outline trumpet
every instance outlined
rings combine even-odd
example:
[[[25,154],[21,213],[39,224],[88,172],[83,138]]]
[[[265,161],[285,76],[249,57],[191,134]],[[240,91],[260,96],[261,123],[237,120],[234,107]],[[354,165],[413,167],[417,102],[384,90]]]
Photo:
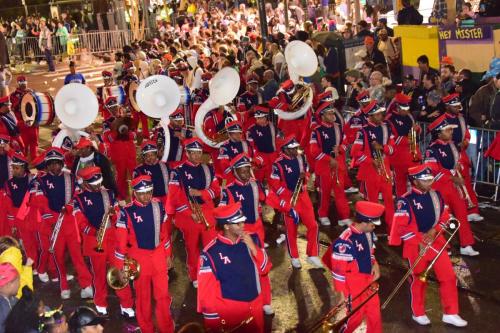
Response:
[[[134,258],[125,258],[123,267],[121,270],[115,267],[109,268],[106,275],[106,279],[108,284],[112,289],[116,290],[120,290],[124,288],[128,285],[130,281],[136,280],[140,274],[140,264]]]
[[[381,309],[385,309],[407,279],[412,274],[419,263],[433,244],[439,237],[445,233],[447,233],[449,236],[447,240],[441,249],[436,255],[434,259],[423,273],[419,275],[419,279],[424,282],[427,280],[427,276],[430,270],[434,265],[437,260],[456,234],[460,226],[460,222],[456,218],[452,217],[447,221],[446,227],[443,227],[435,236],[431,242],[427,243],[425,247],[421,249],[419,255],[388,297],[384,302],[381,307]]]
[[[103,216],[101,223],[101,224],[96,235],[97,245],[94,249],[96,252],[100,253],[104,252],[103,247],[104,238],[109,224],[111,212],[112,211],[109,207],[108,209]]]
[[[392,182],[392,178],[389,174],[385,164],[384,162],[383,155],[381,149],[374,149],[375,153],[375,158],[379,167],[379,171],[378,169],[379,174],[383,176],[387,182]]]
[[[423,282],[427,282],[427,277],[430,271],[433,267],[438,259],[446,248],[450,242],[451,240],[458,231],[460,227],[460,223],[457,219],[453,218],[452,218],[448,220],[448,227],[453,230],[450,234],[449,238],[447,240],[435,257],[431,262],[425,271],[419,274],[419,280]]]
[[[379,288],[379,284],[374,281],[366,287],[358,294],[352,298],[348,298],[334,307],[326,314],[317,321],[308,331],[309,333],[315,332],[321,329],[321,332],[325,333],[334,332],[339,332],[340,330],[350,318],[378,293]],[[343,308],[347,308],[349,313],[339,320],[334,322],[329,321],[334,318]],[[360,298],[365,295],[367,297],[362,301],[354,308],[352,308],[352,303],[356,300]]]
[[[55,247],[56,241],[57,243],[58,236],[60,232],[64,218],[64,212],[60,212],[57,220],[54,226],[54,228],[50,238],[50,243],[49,250],[48,248],[49,253],[54,253]]]
[[[464,183],[463,185],[457,186],[458,188],[462,193],[467,202],[468,207],[466,208],[470,209],[475,207],[474,203],[473,203],[469,192]],[[459,169],[459,165],[457,165],[455,169],[454,168],[456,176],[463,182],[464,182],[464,179]]]
[[[418,161],[417,142],[417,134],[415,128],[412,126],[409,132],[408,136],[410,152],[414,161]]]
[[[188,197],[190,204],[191,209],[195,216],[196,216],[198,223],[203,223],[207,231],[210,227],[210,225],[203,212],[200,205],[193,196],[189,194],[189,190],[190,188],[188,186]]]
[[[292,194],[292,196],[290,201],[290,205],[293,209],[294,208],[298,200],[299,195],[303,184],[304,178],[300,177],[299,178],[294,189],[294,191]]]

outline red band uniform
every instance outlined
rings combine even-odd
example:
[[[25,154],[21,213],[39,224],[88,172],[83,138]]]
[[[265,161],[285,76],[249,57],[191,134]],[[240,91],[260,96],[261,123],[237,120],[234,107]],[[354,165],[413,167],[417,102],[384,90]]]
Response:
[[[201,163],[201,154],[203,150],[202,142],[197,138],[193,138],[185,141],[185,146],[188,154],[188,160],[184,162],[172,171],[171,177],[168,190],[167,205],[166,209],[169,216],[173,216],[175,225],[182,233],[185,241],[187,256],[187,262],[189,277],[196,287],[200,240],[204,247],[215,237],[216,233],[214,229],[215,222],[211,213],[214,207],[213,201],[220,193],[220,188],[212,167],[205,164]],[[200,205],[201,210],[210,227],[205,226],[203,221],[195,221],[193,217],[192,202],[193,201]],[[200,154],[200,160],[190,161],[189,156],[192,152]],[[200,192],[200,196],[189,195],[192,189]]]
[[[204,249],[200,259],[198,301],[198,312],[203,313],[205,326],[209,332],[225,332],[233,330],[244,333],[264,332],[263,307],[259,275],[267,275],[271,268],[271,264],[265,251],[254,244],[259,240],[256,236],[252,237],[244,233],[241,226],[245,219],[241,212],[239,203],[214,208],[214,215],[220,228],[224,228],[224,233],[219,233]],[[241,235],[232,232],[229,236],[226,228],[237,228]]]
[[[461,225],[459,232],[461,251],[462,254],[476,255],[480,253],[473,250],[472,246],[475,242],[471,228],[467,218],[467,207],[466,200],[458,193],[460,192],[453,179],[456,175],[455,170],[460,162],[460,154],[459,150],[453,142],[450,135],[446,140],[438,138],[448,135],[448,131],[456,128],[456,125],[449,124],[445,115],[443,115],[430,124],[428,128],[432,134],[434,139],[426,150],[425,164],[431,169],[435,179],[432,187],[439,192],[455,217],[460,221]]]
[[[367,200],[373,202],[378,202],[379,193],[381,193],[385,204],[385,220],[388,226],[387,230],[389,233],[394,211],[394,203],[392,193],[392,175],[389,161],[386,155],[392,155],[394,148],[394,144],[393,137],[390,125],[386,122],[375,123],[373,118],[383,116],[381,113],[386,110],[378,106],[374,100],[363,109],[364,113],[368,115],[369,119],[366,125],[358,132],[358,136],[351,149],[351,153],[354,163],[359,166],[357,178],[362,183],[362,187]],[[381,164],[374,165],[376,154],[374,147],[374,143],[379,145],[382,157],[382,162],[385,167],[385,173]]]
[[[378,266],[374,254],[374,237],[373,232],[364,232],[360,230],[359,224],[366,224],[381,225],[380,216],[383,214],[384,206],[377,203],[362,201],[358,201],[355,206],[356,214],[355,219],[356,223],[350,226],[333,243],[332,247],[327,253],[331,253],[330,262],[330,268],[332,272],[334,285],[336,291],[343,293],[346,298],[350,297],[353,298],[358,295],[378,277],[374,273],[374,268]],[[363,319],[366,319],[367,327],[366,333],[375,333],[382,332],[382,323],[380,309],[380,301],[378,295],[376,295],[371,299],[347,321],[346,326],[341,332],[350,333],[354,331],[361,323]],[[363,297],[358,297],[352,302],[351,307],[354,308],[365,299]],[[324,260],[329,260],[325,256]]]
[[[320,222],[324,225],[330,225],[329,215],[329,211],[331,200],[331,193],[333,189],[335,197],[335,203],[339,225],[345,225],[350,222],[349,218],[350,210],[344,190],[344,179],[346,178],[347,168],[345,162],[345,154],[346,148],[343,144],[343,134],[340,126],[334,122],[335,113],[328,103],[323,103],[317,110],[319,118],[321,117],[320,125],[315,128],[311,134],[309,145],[311,156],[314,159],[316,179],[319,185],[319,205],[318,214]],[[332,159],[336,165],[332,166]]]
[[[411,97],[398,92],[389,108],[386,120],[392,127],[392,132],[395,136],[394,141],[394,152],[390,157],[390,162],[394,169],[394,177],[396,189],[396,194],[399,196],[403,195],[408,190],[408,167],[416,166],[421,159],[421,154],[417,144],[415,154],[413,157],[410,147],[409,134],[412,127],[415,127],[415,132],[420,134],[420,127],[417,126],[413,117],[410,112]]]
[[[115,253],[115,264],[120,270],[123,266],[123,261],[127,256],[137,261],[141,268],[139,278],[134,281],[136,300],[136,315],[142,333],[155,333],[151,305],[152,297],[155,301],[155,316],[159,333],[174,333],[174,325],[170,312],[171,299],[168,289],[168,276],[167,257],[170,261],[171,253],[170,239],[167,215],[162,203],[150,197],[147,201],[139,201],[141,194],[152,193],[153,185],[150,176],[140,176],[133,179],[131,185],[135,194],[134,200],[129,204],[121,209],[116,224],[116,233],[117,245]]]
[[[361,107],[353,114],[345,124],[343,130],[346,136],[346,144],[351,145],[353,144],[356,138],[358,133],[363,127],[367,122],[367,115],[361,110],[371,102],[369,92],[366,90],[364,90],[356,96],[356,100],[357,100]]]
[[[437,233],[448,224],[450,216],[441,196],[436,190],[423,188],[414,184],[408,192],[398,199],[396,211],[389,240],[389,245],[400,245],[402,240],[404,241],[403,252],[403,257],[407,259],[411,268],[421,252],[420,246],[425,246],[424,237],[428,233],[433,241]],[[414,320],[423,325],[431,324],[425,313],[425,294],[427,283],[420,280],[419,276],[428,266],[442,248],[447,240],[441,234],[432,244],[414,270],[410,282],[411,307]],[[447,250],[444,250],[435,263],[433,268],[439,283],[442,307],[444,315],[457,315],[459,310],[458,302],[457,281]],[[432,182],[434,178],[430,169],[425,164],[410,168],[408,171],[410,178],[414,181]]]
[[[78,176],[82,179],[84,183],[82,191],[76,195],[73,201],[73,214],[83,236],[83,255],[89,258],[93,277],[93,285],[95,290],[94,301],[97,311],[102,315],[107,315],[107,304],[108,288],[106,279],[107,267],[107,263],[113,263],[116,240],[114,222],[116,219],[115,210],[118,210],[118,206],[112,191],[102,187],[103,177],[100,167],[90,166],[82,169],[78,172]],[[121,312],[133,317],[133,301],[130,286],[127,285],[124,289],[117,290],[116,293],[120,300]],[[106,222],[103,218],[107,211],[111,212],[102,245],[102,252],[97,252],[97,234],[101,227]]]
[[[61,295],[63,299],[69,298],[70,292],[66,272],[65,260],[66,250],[68,250],[78,276],[79,283],[82,288],[82,298],[92,298],[93,294],[91,284],[91,275],[83,259],[80,245],[79,232],[73,216],[70,212],[75,189],[75,176],[66,171],[62,170],[64,163],[64,152],[58,148],[52,147],[45,153],[45,162],[47,166],[47,172],[38,177],[38,191],[30,204],[38,208],[42,217],[42,223],[40,227],[41,255],[40,262],[46,262],[43,257],[48,255],[48,251],[50,244],[50,238],[59,216],[63,214],[63,220],[61,228],[56,241],[53,255],[55,260],[56,266],[59,276]],[[45,272],[40,267],[40,273]],[[75,239],[75,232],[77,236]]]
[[[252,115],[255,111],[255,107],[262,103],[262,98],[260,94],[257,89],[258,89],[259,77],[255,74],[251,74],[247,79],[246,84],[247,90],[238,97],[237,102],[237,106],[239,113],[238,119],[240,119],[242,123],[245,130],[247,130],[254,122]]]
[[[97,87],[96,94],[96,95],[98,99],[99,106],[99,110],[101,113],[104,120],[106,120],[114,115],[105,107],[104,90],[108,87],[112,87],[113,85],[113,76],[112,72],[104,70],[101,74],[104,82],[104,86]]]

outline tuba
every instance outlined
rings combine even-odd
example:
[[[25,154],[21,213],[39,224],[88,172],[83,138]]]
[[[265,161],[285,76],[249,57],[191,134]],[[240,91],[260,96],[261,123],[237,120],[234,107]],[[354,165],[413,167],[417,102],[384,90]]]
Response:
[[[81,130],[91,125],[96,119],[98,112],[98,103],[97,98],[91,89],[84,85],[76,83],[71,83],[62,87],[57,94],[54,102],[56,115],[60,120],[62,124],[59,126],[61,130],[52,141],[52,146],[61,147],[66,138],[70,138],[74,143],[82,136],[88,136],[88,134]]]
[[[295,85],[295,92],[291,98],[290,109],[287,111],[275,109],[276,114],[282,119],[287,120],[292,120],[304,116],[311,106],[313,101],[313,91],[310,85],[299,78],[313,75],[317,71],[318,65],[317,57],[313,49],[307,44],[301,41],[296,40],[289,43],[285,50],[285,57],[290,77]]]
[[[139,86],[138,82],[134,81],[132,81],[128,84],[127,88],[127,92],[126,93],[129,99],[132,109],[137,112],[138,112],[142,111],[137,102],[137,91]]]
[[[226,67],[222,69],[210,80],[209,85],[210,94],[208,99],[201,105],[196,114],[195,119],[195,130],[198,137],[207,145],[218,149],[227,138],[223,131],[217,134],[217,136],[214,140],[208,137],[204,130],[203,125],[205,117],[210,110],[220,107],[224,107],[226,111],[231,109],[227,106],[236,96],[240,86],[240,78],[238,72],[232,68]],[[233,121],[229,117],[226,121]]]
[[[175,111],[181,100],[181,96],[179,88],[176,82],[172,79],[166,76],[160,75],[153,75],[142,81],[137,90],[137,94],[136,95],[138,107],[143,113],[152,118],[160,119],[160,124],[164,130],[165,135],[164,150],[162,161],[166,161],[169,154],[170,144],[168,127],[169,121],[169,115]]]
[[[136,280],[140,274],[140,266],[136,259],[125,257],[123,268],[121,270],[115,267],[112,267],[108,269],[106,277],[107,282],[110,287],[115,290],[120,290],[124,288],[128,285],[130,281]]]

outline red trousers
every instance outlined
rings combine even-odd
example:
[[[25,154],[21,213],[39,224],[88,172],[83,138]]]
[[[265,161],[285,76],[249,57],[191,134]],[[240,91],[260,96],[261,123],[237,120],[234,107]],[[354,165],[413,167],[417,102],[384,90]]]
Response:
[[[479,214],[478,199],[475,191],[472,185],[471,169],[471,165],[470,160],[464,150],[461,154],[461,164],[463,167],[461,171],[462,177],[463,175],[465,185],[470,197],[473,207],[468,210],[468,214],[474,213]]]
[[[310,133],[309,124],[309,118],[302,118],[304,119],[287,120],[279,119],[278,124],[279,129],[283,132],[284,136],[286,137],[290,135],[294,135],[298,142],[302,144],[302,139],[307,137],[307,143],[311,136],[307,136],[307,133]]]
[[[358,311],[351,316],[347,322],[345,328],[340,332],[349,333],[354,331],[361,323],[365,318],[366,320],[367,328],[366,333],[382,333],[382,322],[380,308],[380,302],[378,294],[371,299]],[[372,281],[372,276],[367,274],[358,273],[356,274],[351,274],[346,276],[346,288],[345,297],[351,297],[353,298],[365,289]],[[352,308],[356,307],[367,297],[363,296],[356,299],[352,302]]]
[[[37,239],[39,246],[38,245],[39,251],[39,255],[37,259],[38,266],[34,266],[39,274],[43,274],[48,272],[49,276],[52,278],[57,276],[55,262],[53,257],[48,251],[49,245],[50,247],[49,240],[50,234],[45,233],[37,232]]]
[[[25,146],[24,152],[25,156],[30,155],[30,160],[33,160],[38,154],[39,126],[32,127],[28,127],[23,124],[25,123],[20,122],[19,125],[20,134]]]
[[[202,208],[206,218],[212,227],[207,230],[204,224],[195,222],[191,215],[191,211],[187,210],[175,215],[175,226],[182,232],[185,243],[187,258],[186,258],[188,270],[188,274],[191,281],[197,280],[198,267],[200,252],[200,240],[204,248],[211,240],[215,238],[217,234],[213,226],[216,223],[211,214],[206,214],[207,210]]]
[[[141,123],[143,137],[145,138],[149,138],[150,136],[149,130],[148,117],[142,112],[134,112],[136,111],[132,112],[133,120],[135,124]]]
[[[394,171],[394,180],[396,189],[396,193],[397,197],[400,197],[407,192],[409,188],[408,169],[419,164],[418,162],[413,162],[411,154],[407,146],[403,147],[398,147],[394,153],[390,158],[390,161]]]
[[[302,192],[299,196],[295,209],[300,217],[300,221],[305,225],[307,230],[306,234],[307,242],[307,249],[306,247],[307,256],[318,256],[319,251],[318,244],[318,232],[319,228],[315,218],[313,207],[307,192]],[[291,258],[299,258],[299,255],[297,245],[297,235],[298,225],[296,225],[291,217],[285,212],[286,241],[287,240],[288,251]]]
[[[207,332],[227,332],[250,333],[264,333],[264,328],[263,303],[261,294],[256,299],[250,302],[245,302],[223,299],[222,298],[217,310],[218,315],[209,317],[207,316],[204,317],[204,322]]]
[[[114,261],[114,252],[116,245],[115,239],[106,235],[103,247],[104,251],[105,252],[99,253],[94,250],[97,244],[95,236],[85,235],[83,240],[84,246],[84,255],[88,257],[90,261],[92,277],[92,282],[94,289],[94,302],[96,306],[107,307],[108,286],[106,281],[107,267],[107,263],[110,263]],[[120,301],[120,305],[124,308],[129,308],[133,307],[133,301],[132,292],[130,286],[128,286],[123,289],[115,291]]]
[[[444,314],[458,314],[459,310],[458,301],[458,295],[456,283],[456,277],[450,259],[446,250],[444,250],[433,267],[436,276],[439,282],[439,287],[442,305]],[[412,312],[414,316],[420,316],[425,315],[425,292],[428,284],[419,280],[419,274],[424,271],[435,257],[440,247],[434,248],[430,248],[421,260],[417,265],[410,279],[410,291]],[[418,246],[410,246],[414,249],[407,251],[409,264],[411,267],[419,254],[419,250]]]
[[[72,260],[77,276],[81,288],[85,288],[91,286],[92,282],[92,277],[84,261],[82,253],[81,245],[76,239],[75,234],[77,230],[75,225],[74,216],[66,214],[60,231],[55,244],[53,256],[55,261],[57,271],[59,275],[60,290],[70,290],[67,279],[67,272],[65,264],[65,257],[67,252],[68,252]],[[47,240],[46,248],[42,249],[48,251],[50,244],[49,245],[50,233],[41,231],[46,234]],[[53,227],[57,218],[57,214],[50,223]]]
[[[115,167],[116,171],[116,176],[118,192],[118,199],[123,200],[127,199],[129,195],[129,191],[128,180],[136,166],[136,154],[135,145],[133,141],[120,141],[118,140],[110,143],[110,158]]]
[[[136,293],[136,317],[142,333],[155,333],[151,305],[152,297],[155,301],[155,314],[157,325],[157,332],[164,333],[174,333],[174,324],[170,312],[171,299],[168,289],[168,278],[167,259],[165,255],[165,251],[162,246],[154,250],[145,250],[134,248],[130,249],[129,256],[137,261],[141,267],[139,278],[134,281],[134,285]]]
[[[458,219],[460,223],[459,234],[460,242],[460,246],[463,247],[474,244],[475,242],[473,234],[469,223],[467,217],[467,205],[464,199],[460,195],[455,185],[450,181],[439,181],[433,184],[432,188],[440,192],[443,198],[446,205],[448,205],[453,215]]]
[[[263,159],[263,162],[261,167],[255,169],[255,176],[258,181],[262,183],[266,178],[266,180],[268,179],[270,175],[272,170],[272,166],[278,155],[277,152],[269,153],[265,153],[260,152],[256,153]]]
[[[386,180],[383,176],[378,174],[373,167],[370,177],[366,180],[362,182],[363,191],[365,194],[368,201],[379,203],[379,194],[381,192],[385,208],[385,221],[387,225],[387,230],[390,234],[392,220],[394,213],[394,204],[392,187],[392,183]]]
[[[38,261],[39,251],[37,241],[37,234],[36,230],[31,230],[25,226],[23,226],[18,229],[19,235],[25,250],[27,257],[32,259],[34,263],[33,262],[33,267],[37,267]]]
[[[349,218],[350,212],[350,208],[344,191],[345,187],[344,180],[345,182],[344,172],[340,169],[333,172],[328,168],[316,164],[316,180],[319,185],[319,201],[320,203],[318,213],[319,217],[329,217],[329,210],[331,202],[331,193],[333,189],[335,200],[335,204],[337,212],[337,216],[338,220],[341,220]]]

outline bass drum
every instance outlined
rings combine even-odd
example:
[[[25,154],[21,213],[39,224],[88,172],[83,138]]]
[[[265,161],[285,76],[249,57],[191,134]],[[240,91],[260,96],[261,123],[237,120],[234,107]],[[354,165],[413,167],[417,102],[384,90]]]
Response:
[[[24,123],[29,127],[43,126],[50,125],[53,121],[55,116],[55,112],[54,101],[52,97],[49,93],[33,92],[27,92],[23,97],[21,101],[21,113]]]
[[[109,97],[114,96],[117,100],[118,104],[122,105],[125,104],[126,100],[126,95],[125,90],[123,86],[117,85],[119,86],[103,87],[103,101],[104,101]]]
[[[129,83],[128,88],[127,95],[129,99],[131,105],[134,111],[140,112],[141,111],[139,106],[137,102],[136,96],[139,85],[137,82],[133,81]]]

